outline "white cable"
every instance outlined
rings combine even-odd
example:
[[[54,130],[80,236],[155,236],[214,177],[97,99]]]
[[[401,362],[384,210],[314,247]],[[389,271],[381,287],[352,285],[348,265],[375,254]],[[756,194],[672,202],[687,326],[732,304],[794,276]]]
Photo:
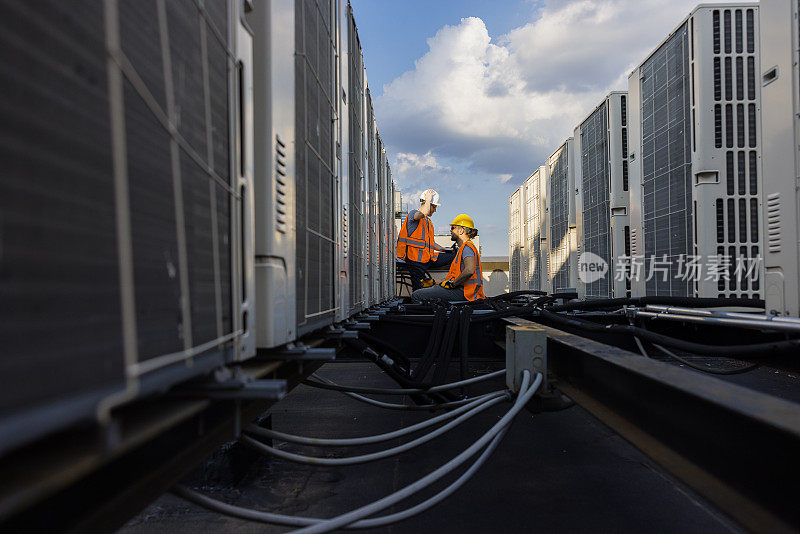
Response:
[[[385,516],[361,520],[349,525],[344,529],[359,529],[381,527],[410,518],[427,510],[441,502],[463,486],[485,462],[497,447],[507,431],[508,427],[504,427],[495,437],[467,471],[442,491],[426,500],[406,510]],[[171,490],[174,494],[207,509],[231,516],[264,523],[299,527],[312,525],[325,521],[325,519],[291,516],[249,509],[225,503],[202,494],[186,487],[178,485]]]
[[[466,386],[500,376],[505,375],[506,370],[502,369],[497,371],[471,378],[455,382],[440,385],[429,388],[377,388],[353,386],[344,386],[323,378],[313,373],[310,378],[316,378],[322,380],[329,385],[338,388],[339,391],[350,390],[350,392],[359,393],[394,395],[424,394],[429,393],[433,393]],[[303,384],[315,387],[320,387],[322,385],[307,381]]]
[[[407,435],[418,431],[455,417],[486,401],[485,399],[479,399],[453,410],[414,425],[388,433],[364,437],[348,438],[315,438],[293,435],[261,427],[252,424],[245,427],[248,432],[267,438],[306,445],[319,446],[354,446],[378,443]]]
[[[319,534],[343,527],[370,516],[396,504],[420,491],[453,471],[489,443],[504,427],[510,423],[513,419],[531,399],[542,382],[542,375],[538,373],[532,386],[531,377],[529,370],[524,370],[521,391],[511,409],[488,431],[467,449],[451,460],[431,473],[402,489],[372,503],[323,522],[298,530],[295,534]]]
[[[461,406],[469,403],[475,400],[482,399],[487,400],[499,396],[504,396],[506,391],[497,391],[456,401],[436,404],[418,405],[412,405],[389,403],[380,401],[349,392],[342,392],[346,395],[362,402],[387,409],[419,411],[444,409]],[[323,382],[331,384],[333,383],[325,378],[319,377]]]
[[[415,448],[440,436],[481,412],[507,399],[498,397],[487,401],[473,408],[447,424],[429,433],[401,445],[373,453],[341,458],[322,458],[296,454],[269,446],[248,436],[239,437],[240,441],[264,454],[271,455],[298,463],[323,466],[336,466],[362,464],[394,456]]]

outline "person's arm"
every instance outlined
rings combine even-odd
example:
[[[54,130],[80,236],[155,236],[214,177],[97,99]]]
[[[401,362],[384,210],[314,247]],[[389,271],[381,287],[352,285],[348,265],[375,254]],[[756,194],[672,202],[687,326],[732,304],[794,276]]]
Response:
[[[417,221],[418,221],[424,218],[426,216],[419,210],[413,210],[412,213],[412,220]]]
[[[461,286],[468,279],[475,274],[476,270],[476,260],[475,256],[465,256],[462,258],[464,265],[461,274],[452,282],[454,286]]]
[[[445,251],[449,251],[450,249],[445,248],[434,242],[434,249],[437,251],[441,252]]]

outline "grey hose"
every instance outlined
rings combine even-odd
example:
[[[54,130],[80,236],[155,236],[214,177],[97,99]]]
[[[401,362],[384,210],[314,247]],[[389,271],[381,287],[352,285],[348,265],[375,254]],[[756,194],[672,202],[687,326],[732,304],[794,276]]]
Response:
[[[478,399],[472,402],[440,415],[414,425],[394,431],[377,435],[352,438],[313,438],[288,434],[254,425],[247,425],[246,430],[252,434],[267,438],[306,445],[319,446],[352,446],[378,443],[410,434],[458,416],[487,401],[483,399]]]
[[[338,384],[314,374],[310,376],[325,381],[325,385],[308,380],[302,382],[306,385],[319,388],[354,393],[382,394],[389,395],[400,395],[432,393],[462,387],[506,374],[506,370],[502,369],[494,372],[463,380],[431,387],[432,388],[405,388],[401,389],[393,388],[377,388],[353,386],[346,386]]]
[[[304,464],[326,466],[336,466],[362,464],[394,456],[415,448],[440,436],[481,412],[507,399],[498,397],[484,402],[445,425],[429,433],[401,445],[373,453],[343,458],[324,458],[302,455],[289,452],[269,446],[248,436],[242,436],[239,441],[265,454]]]
[[[482,399],[486,400],[505,395],[505,391],[497,391],[478,396],[450,402],[434,404],[420,405],[412,405],[388,403],[362,396],[355,393],[344,392],[344,394],[359,401],[379,407],[396,410],[402,410],[421,411],[443,409],[451,408],[461,406],[469,403],[475,400]],[[322,381],[330,384],[332,382],[325,378],[319,377]]]
[[[394,505],[415,494],[453,471],[484,447],[502,431],[524,407],[530,400],[536,392],[542,381],[542,375],[537,373],[536,377],[532,386],[530,372],[526,369],[523,373],[522,386],[514,404],[508,412],[488,431],[469,447],[457,456],[439,468],[413,483],[377,501],[331,519],[296,531],[297,534],[319,534],[340,528],[370,516]]]
[[[507,431],[505,426],[494,438],[472,465],[456,480],[439,493],[406,510],[385,516],[360,520],[343,528],[350,529],[360,529],[380,527],[399,522],[419,514],[438,504],[458,490],[475,474],[497,447]],[[179,484],[170,491],[182,498],[210,510],[238,518],[271,524],[302,527],[316,524],[325,521],[324,519],[299,517],[254,510],[228,504],[202,494]]]

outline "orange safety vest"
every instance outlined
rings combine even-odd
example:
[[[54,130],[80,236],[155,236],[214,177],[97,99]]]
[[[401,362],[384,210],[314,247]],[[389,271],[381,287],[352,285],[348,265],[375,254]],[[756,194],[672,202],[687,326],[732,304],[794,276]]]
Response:
[[[399,259],[416,261],[422,263],[426,263],[437,258],[438,254],[434,246],[434,230],[433,225],[429,218],[426,216],[419,220],[417,227],[411,235],[408,234],[407,226],[410,216],[410,212],[404,220],[398,237],[397,248],[397,256]]]
[[[473,250],[476,260],[476,269],[475,273],[463,282],[464,293],[467,300],[472,301],[479,299],[486,299],[482,289],[482,271],[480,257],[476,246],[470,241],[466,241],[458,250],[454,260],[451,264],[449,272],[447,276],[447,280],[454,281],[461,273],[461,263],[462,253],[465,246],[469,246]]]

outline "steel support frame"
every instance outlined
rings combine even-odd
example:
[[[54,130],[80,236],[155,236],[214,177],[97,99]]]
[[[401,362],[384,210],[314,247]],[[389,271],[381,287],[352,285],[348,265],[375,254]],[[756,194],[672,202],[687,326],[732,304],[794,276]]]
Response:
[[[548,371],[556,387],[651,458],[663,468],[749,530],[757,532],[795,532],[800,529],[800,405],[662,362],[648,359],[637,354],[537,323],[514,317],[505,320],[519,326],[535,325],[547,331]]]
[[[90,430],[87,435],[57,436],[31,451],[24,451],[0,465],[0,480],[16,490],[5,497],[14,499],[16,494],[27,492],[34,501],[27,507],[0,522],[0,532],[19,532],[61,531],[70,532],[113,532],[152,501],[165,492],[223,444],[237,437],[243,423],[253,420],[270,408],[274,401],[262,400],[206,400],[184,401],[178,399],[135,406],[118,414],[114,439]],[[289,391],[323,365],[322,361],[266,362],[253,361],[243,365],[259,376],[285,380]],[[34,495],[51,494],[42,500]],[[124,452],[110,453],[109,448]]]

